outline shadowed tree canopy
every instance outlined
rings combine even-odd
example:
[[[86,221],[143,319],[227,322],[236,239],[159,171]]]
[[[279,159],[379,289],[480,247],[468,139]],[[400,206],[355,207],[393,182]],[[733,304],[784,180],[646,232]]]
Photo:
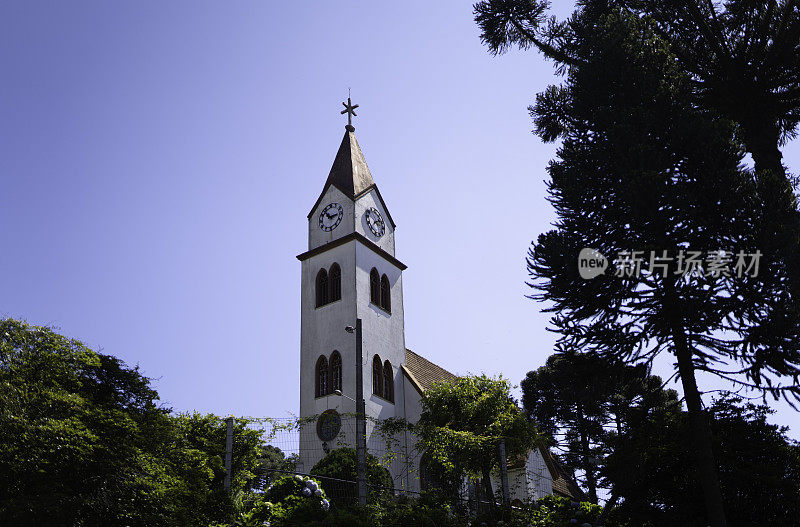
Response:
[[[800,514],[800,445],[786,437],[786,429],[766,422],[772,411],[767,406],[748,403],[728,393],[709,405],[715,417],[711,427],[715,454],[730,525],[736,527],[794,524]],[[702,491],[696,474],[686,468],[694,463],[690,446],[692,438],[689,417],[676,406],[670,410],[631,420],[629,433],[608,457],[603,474],[619,492],[622,499],[610,516],[624,519],[634,525],[704,527]]]
[[[605,457],[628,431],[630,421],[679,404],[675,390],[663,390],[661,378],[649,375],[645,365],[632,366],[607,360],[594,353],[582,354],[563,348],[548,358],[545,365],[529,373],[521,383],[523,408],[527,416],[535,422],[540,432],[550,437],[551,445],[557,448],[564,463],[583,472],[580,480],[587,489],[590,500],[596,503],[599,476],[605,464]]]

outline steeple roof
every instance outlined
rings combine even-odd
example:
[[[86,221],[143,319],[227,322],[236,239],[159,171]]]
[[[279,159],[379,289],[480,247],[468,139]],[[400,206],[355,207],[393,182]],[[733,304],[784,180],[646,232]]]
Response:
[[[333,185],[351,199],[356,200],[374,188],[393,228],[395,224],[372,177],[363,154],[354,134],[355,128],[348,124],[343,138],[336,155],[328,177],[321,193],[308,215],[309,219],[324,196],[329,187]]]
[[[354,134],[354,127],[348,125],[326,182],[326,188],[330,183],[352,199],[354,199],[375,185],[363,154]]]

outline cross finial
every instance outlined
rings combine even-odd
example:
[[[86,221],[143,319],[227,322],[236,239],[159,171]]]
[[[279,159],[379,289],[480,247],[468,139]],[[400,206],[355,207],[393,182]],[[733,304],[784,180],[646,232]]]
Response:
[[[359,104],[352,105],[350,96],[348,96],[347,103],[342,103],[345,109],[340,112],[342,114],[348,113],[348,123],[346,129],[351,132],[355,130],[354,126],[352,124],[352,117],[357,115],[355,109],[359,107]]]

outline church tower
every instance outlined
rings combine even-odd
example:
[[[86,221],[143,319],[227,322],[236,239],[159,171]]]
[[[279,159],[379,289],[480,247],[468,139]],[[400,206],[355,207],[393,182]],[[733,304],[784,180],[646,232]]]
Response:
[[[302,265],[301,298],[300,417],[320,416],[316,423],[301,428],[299,470],[308,472],[325,453],[340,446],[354,446],[354,425],[340,416],[356,413],[356,367],[362,368],[367,418],[380,419],[405,416],[401,368],[406,358],[403,308],[402,271],[407,267],[395,257],[395,223],[373,179],[355,135],[351,120],[355,107],[348,99],[344,113],[348,113],[348,125],[321,193],[308,216],[308,250],[297,256]],[[362,321],[362,364],[356,365],[356,337],[344,329],[354,325],[359,317]],[[372,427],[368,421],[368,444]]]

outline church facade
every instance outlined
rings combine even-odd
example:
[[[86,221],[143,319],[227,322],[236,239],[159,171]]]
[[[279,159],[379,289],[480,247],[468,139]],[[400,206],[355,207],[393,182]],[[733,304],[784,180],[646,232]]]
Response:
[[[346,416],[356,413],[356,367],[362,370],[367,427],[367,450],[379,457],[387,448],[386,438],[375,432],[374,422],[391,418],[401,418],[413,423],[419,419],[421,394],[435,382],[453,380],[456,376],[407,348],[405,340],[402,274],[406,267],[395,255],[395,222],[370,172],[355,135],[353,126],[348,124],[323,189],[308,215],[308,250],[297,256],[301,263],[300,418],[319,418],[301,426],[298,471],[309,472],[326,453],[335,448],[355,445],[355,428]],[[554,493],[573,496],[568,481],[548,452],[537,448],[525,459],[509,463],[512,499],[527,500]],[[416,450],[414,437],[406,433],[393,438],[391,449],[396,454],[385,462],[391,474],[395,490],[417,492],[425,485],[420,465],[425,456]],[[356,318],[362,321],[363,360],[356,366],[356,337],[345,328],[355,325]]]

